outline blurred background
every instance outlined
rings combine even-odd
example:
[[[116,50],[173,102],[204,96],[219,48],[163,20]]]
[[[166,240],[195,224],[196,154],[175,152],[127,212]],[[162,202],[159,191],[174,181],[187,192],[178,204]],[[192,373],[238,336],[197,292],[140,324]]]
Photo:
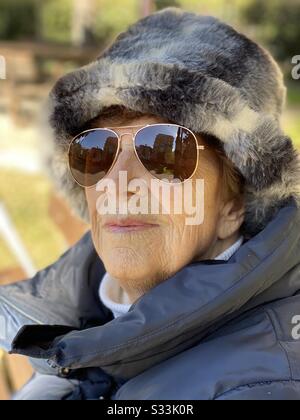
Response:
[[[37,145],[44,140],[37,130],[37,121],[42,103],[57,78],[97,57],[116,35],[138,19],[164,7],[174,6],[203,14],[212,14],[231,24],[268,48],[280,63],[288,86],[288,103],[283,119],[284,128],[300,148],[300,80],[292,79],[292,58],[300,53],[300,0],[101,0],[0,0],[0,7],[0,284],[4,284],[31,276],[38,270],[53,262],[86,231],[87,227],[73,215],[64,200],[54,191],[42,168]],[[8,357],[0,352],[0,399],[6,399],[27,380],[31,372],[29,365],[24,359]]]

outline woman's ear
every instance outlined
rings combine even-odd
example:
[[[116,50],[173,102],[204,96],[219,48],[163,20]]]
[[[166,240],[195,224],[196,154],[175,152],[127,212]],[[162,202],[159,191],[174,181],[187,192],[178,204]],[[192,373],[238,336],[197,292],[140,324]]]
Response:
[[[224,204],[221,210],[220,215],[217,232],[218,239],[223,240],[227,239],[233,235],[238,232],[244,220],[245,212],[245,205],[243,196],[238,196],[225,203]]]

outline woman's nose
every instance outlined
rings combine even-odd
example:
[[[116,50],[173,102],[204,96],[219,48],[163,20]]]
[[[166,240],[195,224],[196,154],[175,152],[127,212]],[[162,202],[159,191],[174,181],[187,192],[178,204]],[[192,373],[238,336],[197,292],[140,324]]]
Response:
[[[120,151],[129,149],[128,150],[132,149],[134,152],[134,134],[129,132],[127,133],[119,134],[120,142]]]
[[[138,159],[135,152],[133,134],[127,133],[121,135],[120,150],[117,159],[113,167],[108,175],[109,178],[117,182],[119,181],[120,174],[124,174],[126,171],[128,182],[132,179],[136,178],[140,178],[145,175],[145,171]]]

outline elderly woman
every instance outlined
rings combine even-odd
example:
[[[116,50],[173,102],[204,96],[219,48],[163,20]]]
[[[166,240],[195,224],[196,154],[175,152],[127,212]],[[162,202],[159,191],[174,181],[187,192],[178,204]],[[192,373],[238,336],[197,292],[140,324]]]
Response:
[[[53,265],[38,273],[33,279],[0,289],[1,314],[5,320],[1,343],[7,350],[30,357],[37,373],[29,384],[17,395],[16,399],[64,399],[157,400],[300,399],[300,316],[300,214],[299,210],[300,182],[299,159],[290,139],[281,132],[279,120],[285,97],[285,90],[279,68],[264,49],[218,20],[168,8],[133,24],[93,63],[62,78],[53,89],[48,105],[49,137],[40,139],[48,144],[48,165],[60,189],[64,191],[77,212],[91,224],[91,231]]]

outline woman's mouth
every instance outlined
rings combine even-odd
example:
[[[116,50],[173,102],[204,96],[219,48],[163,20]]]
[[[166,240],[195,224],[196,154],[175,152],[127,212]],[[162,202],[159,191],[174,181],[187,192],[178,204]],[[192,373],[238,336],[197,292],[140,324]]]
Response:
[[[120,219],[118,220],[110,221],[104,224],[104,229],[112,233],[127,233],[140,232],[146,230],[153,229],[159,227],[159,225],[157,224],[140,221],[132,219],[126,219],[122,220]]]

